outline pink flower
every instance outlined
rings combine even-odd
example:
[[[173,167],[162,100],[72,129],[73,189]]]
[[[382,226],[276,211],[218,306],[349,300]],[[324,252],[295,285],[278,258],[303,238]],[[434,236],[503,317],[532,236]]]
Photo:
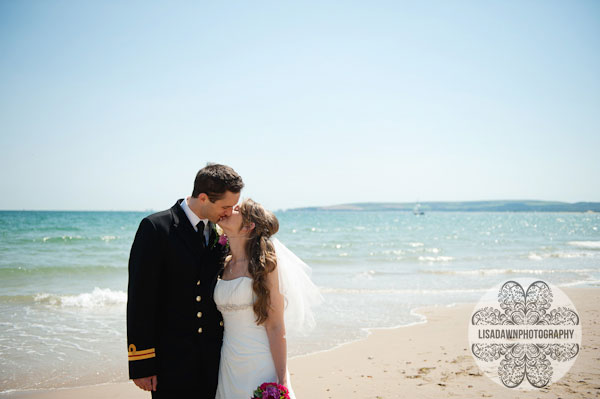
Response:
[[[264,383],[259,386],[252,397],[252,398],[257,399],[289,399],[289,393],[286,387],[283,386],[274,382]]]
[[[228,239],[226,235],[224,234],[219,237],[218,243],[223,246],[227,245],[228,241]]]

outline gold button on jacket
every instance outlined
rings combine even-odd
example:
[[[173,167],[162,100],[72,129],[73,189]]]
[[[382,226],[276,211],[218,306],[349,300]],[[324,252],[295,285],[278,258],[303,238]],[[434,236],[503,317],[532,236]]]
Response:
[[[197,296],[196,299],[197,302],[200,302],[201,300],[201,296]]]

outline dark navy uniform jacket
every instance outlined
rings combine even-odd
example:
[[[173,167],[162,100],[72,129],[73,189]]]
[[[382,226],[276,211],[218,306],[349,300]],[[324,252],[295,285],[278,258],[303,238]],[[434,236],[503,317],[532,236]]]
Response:
[[[217,309],[213,299],[213,292],[222,266],[226,248],[218,242],[218,236],[214,224],[210,223],[210,236],[207,244],[201,240],[203,233],[195,231],[180,204],[182,200],[178,200],[176,204],[168,210],[150,215],[141,221],[130,252],[127,315],[127,328],[129,367],[129,375],[131,379],[157,375],[157,397],[171,397],[169,393],[191,391],[196,399],[215,397],[223,332],[222,316]]]

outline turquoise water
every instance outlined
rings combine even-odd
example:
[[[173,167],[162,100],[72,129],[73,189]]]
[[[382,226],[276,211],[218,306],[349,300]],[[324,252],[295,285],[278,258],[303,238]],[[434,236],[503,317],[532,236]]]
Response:
[[[487,288],[512,277],[536,277],[560,286],[600,286],[600,215],[589,213],[429,213],[421,217],[405,212],[288,212],[278,212],[281,229],[277,237],[313,268],[313,279],[322,291],[327,303],[316,309],[318,326],[309,337],[291,336],[289,342],[291,356],[327,349],[366,336],[366,328],[395,326],[420,321],[410,310],[423,305],[447,305],[458,302],[476,302]],[[138,223],[147,214],[139,212],[0,212],[0,391],[86,385],[127,379],[125,316],[128,254]]]

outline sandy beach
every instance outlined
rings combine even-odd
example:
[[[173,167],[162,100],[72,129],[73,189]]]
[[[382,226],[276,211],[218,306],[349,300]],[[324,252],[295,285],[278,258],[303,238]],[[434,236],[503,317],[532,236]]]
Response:
[[[289,366],[295,391],[299,398],[444,398],[449,397],[472,398],[583,398],[600,397],[600,333],[598,304],[600,300],[600,288],[565,288],[564,292],[568,295],[576,307],[582,322],[583,340],[581,349],[575,364],[561,380],[547,388],[528,392],[517,391],[500,386],[481,373],[468,350],[467,324],[475,304],[461,304],[449,307],[433,307],[417,309],[416,312],[428,318],[425,323],[399,328],[374,330],[366,339],[350,343],[331,350],[291,359]],[[140,398],[149,397],[148,393],[139,390],[130,382],[79,388],[6,393],[1,398],[33,398],[37,399],[70,398]]]

